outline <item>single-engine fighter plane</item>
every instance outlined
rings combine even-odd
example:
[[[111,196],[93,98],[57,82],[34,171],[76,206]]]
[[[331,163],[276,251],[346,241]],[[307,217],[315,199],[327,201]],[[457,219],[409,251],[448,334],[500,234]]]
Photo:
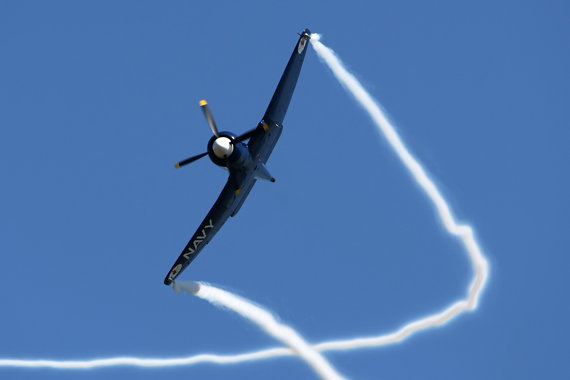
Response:
[[[257,180],[275,181],[265,166],[282,132],[282,124],[292,97],[302,66],[307,50],[307,44],[310,37],[310,31],[305,29],[299,39],[264,116],[255,129],[238,136],[230,132],[219,132],[206,101],[202,100],[200,105],[214,136],[208,141],[207,152],[187,159],[176,164],[177,168],[193,162],[207,155],[214,164],[226,168],[229,172],[229,178],[219,197],[181,254],[164,280],[165,285],[170,285],[211,240],[229,218],[237,214]]]

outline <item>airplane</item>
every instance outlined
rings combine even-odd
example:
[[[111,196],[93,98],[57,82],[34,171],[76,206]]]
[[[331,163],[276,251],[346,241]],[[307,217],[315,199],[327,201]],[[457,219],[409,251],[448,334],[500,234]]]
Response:
[[[206,152],[189,158],[176,164],[176,168],[189,164],[207,155],[215,165],[225,168],[229,171],[229,178],[220,195],[172,267],[163,283],[168,286],[181,274],[211,240],[229,218],[236,216],[257,180],[276,182],[265,166],[282,132],[284,119],[298,79],[307,50],[307,43],[311,35],[310,30],[306,29],[301,34],[264,116],[255,129],[238,136],[230,132],[219,132],[206,100],[201,100],[200,105],[206,119],[214,135],[208,142]]]

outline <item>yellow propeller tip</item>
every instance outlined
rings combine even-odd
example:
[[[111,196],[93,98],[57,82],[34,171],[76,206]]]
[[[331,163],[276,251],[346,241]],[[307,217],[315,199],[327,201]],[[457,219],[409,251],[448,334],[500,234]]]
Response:
[[[176,163],[175,166],[175,168],[179,168],[180,167],[179,163]]]
[[[200,102],[200,106],[204,106],[208,104],[207,103],[205,100],[201,100]]]

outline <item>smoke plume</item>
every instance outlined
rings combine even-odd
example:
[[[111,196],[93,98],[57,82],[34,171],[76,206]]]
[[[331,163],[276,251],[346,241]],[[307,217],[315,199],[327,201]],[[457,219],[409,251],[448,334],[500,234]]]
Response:
[[[440,218],[448,233],[462,242],[474,268],[475,275],[465,299],[457,301],[438,314],[430,315],[407,324],[399,330],[389,334],[348,340],[328,341],[311,346],[297,333],[291,328],[277,321],[269,312],[254,304],[230,293],[201,283],[191,282],[176,282],[173,287],[177,291],[184,290],[217,305],[221,305],[236,312],[255,323],[267,333],[284,344],[289,348],[277,348],[236,355],[220,355],[202,354],[184,358],[162,359],[150,359],[125,357],[83,361],[25,360],[0,359],[0,367],[41,367],[79,369],[115,366],[166,367],[189,365],[206,362],[217,363],[236,363],[263,359],[272,357],[296,355],[305,361],[320,376],[325,379],[342,379],[319,352],[334,350],[349,350],[367,347],[374,347],[396,343],[418,331],[444,324],[462,312],[473,310],[477,305],[480,295],[488,277],[488,264],[475,239],[473,230],[470,226],[458,224],[453,217],[449,204],[441,194],[420,163],[406,148],[395,129],[383,113],[381,108],[353,75],[349,73],[340,60],[333,51],[320,42],[320,36],[314,33],[311,37],[312,45],[322,61],[327,65],[344,88],[367,112],[378,129],[384,136],[418,185],[423,190],[434,205]]]

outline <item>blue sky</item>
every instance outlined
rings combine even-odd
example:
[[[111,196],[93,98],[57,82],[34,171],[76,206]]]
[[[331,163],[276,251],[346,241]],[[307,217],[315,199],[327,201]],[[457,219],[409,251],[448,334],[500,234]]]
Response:
[[[421,160],[451,204],[458,219],[472,224],[491,264],[491,275],[477,311],[462,315],[445,326],[420,333],[394,346],[325,354],[344,376],[355,379],[396,378],[556,378],[568,373],[565,342],[568,338],[568,248],[568,103],[570,99],[569,6],[566,2],[370,2],[173,2],[3,2],[0,6],[0,347],[0,358],[77,360],[122,356],[170,358],[205,353],[236,354],[279,345],[249,322],[188,295],[179,297],[161,281],[221,191],[228,174],[205,159],[177,171],[172,164],[204,150],[211,134],[197,103],[207,99],[220,129],[240,133],[251,129],[261,119],[300,33],[305,27],[323,35],[322,42],[336,51],[386,109],[411,151]],[[180,278],[209,282],[247,297],[269,308],[311,342],[385,334],[465,297],[473,272],[461,244],[446,235],[432,208],[364,112],[355,104],[311,50],[307,56],[286,120],[283,134],[267,166],[277,183],[258,183],[236,218],[232,218]],[[224,366],[209,364],[166,369],[113,368],[87,371],[0,369],[0,377],[14,379],[160,379],[167,377],[275,379],[314,378],[313,372],[297,358],[282,358]]]

